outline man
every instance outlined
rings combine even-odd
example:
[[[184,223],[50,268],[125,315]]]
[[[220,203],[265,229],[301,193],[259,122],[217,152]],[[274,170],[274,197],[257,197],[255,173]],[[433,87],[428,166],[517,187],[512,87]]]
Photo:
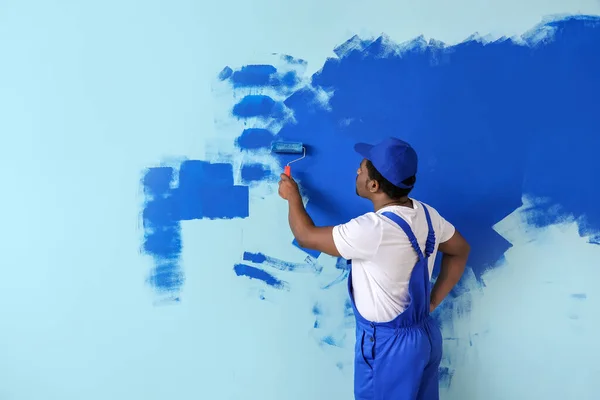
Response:
[[[464,270],[470,249],[468,244],[458,231],[433,208],[408,197],[416,181],[417,153],[408,143],[395,138],[389,138],[375,145],[357,144],[354,149],[364,158],[357,171],[356,194],[373,202],[374,211],[337,226],[317,227],[306,212],[296,182],[282,173],[278,194],[289,202],[289,222],[292,232],[300,246],[349,260],[351,264],[348,286],[356,320],[356,334],[354,384],[354,398],[364,400],[439,400],[438,370],[442,354],[442,339],[440,330],[430,315],[458,282]],[[432,290],[430,280],[437,251],[443,253],[440,273]]]

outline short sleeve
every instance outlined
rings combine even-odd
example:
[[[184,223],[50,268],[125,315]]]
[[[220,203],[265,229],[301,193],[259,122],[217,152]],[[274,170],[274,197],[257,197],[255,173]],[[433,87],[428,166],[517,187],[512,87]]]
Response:
[[[455,231],[455,227],[451,223],[446,220],[440,215],[440,219],[439,238],[439,243],[443,243],[447,241],[454,235]]]
[[[338,225],[333,228],[333,236],[334,242],[338,251],[342,257],[348,260],[357,259],[367,259],[376,253],[381,242],[382,236],[382,222],[380,217],[374,213],[368,213],[356,218],[355,218],[344,224]]]

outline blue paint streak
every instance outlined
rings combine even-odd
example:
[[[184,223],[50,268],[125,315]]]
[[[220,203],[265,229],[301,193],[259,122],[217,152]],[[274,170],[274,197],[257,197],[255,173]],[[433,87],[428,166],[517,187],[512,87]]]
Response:
[[[328,345],[335,346],[340,346],[332,336],[326,336],[321,339],[321,342]]]
[[[600,194],[600,186],[592,184],[600,174],[600,164],[596,162],[600,136],[595,134],[600,127],[600,76],[596,71],[600,70],[600,31],[597,18],[570,18],[549,24],[557,28],[555,38],[542,46],[526,47],[505,39],[486,44],[470,41],[448,48],[416,42],[414,48],[401,55],[389,51],[391,46],[380,40],[349,45],[339,50],[341,58],[328,60],[322,69],[312,77],[312,86],[333,92],[328,110],[316,106],[313,91],[298,90],[283,103],[294,112],[296,123],[283,126],[277,139],[303,142],[318,150],[306,162],[296,163],[294,172],[309,199],[307,208],[316,225],[336,225],[371,210],[369,203],[354,194],[355,171],[361,159],[353,150],[354,143],[360,141],[376,142],[388,136],[398,136],[410,142],[417,149],[420,159],[418,182],[412,195],[433,205],[463,233],[472,245],[470,264],[478,278],[498,261],[511,244],[493,230],[492,226],[520,206],[522,194],[551,198],[549,205],[538,207],[533,220],[544,226],[572,214],[577,218],[586,216],[581,234],[597,233],[600,228],[600,209],[595,203]],[[550,206],[562,204],[562,211],[553,215]]]
[[[574,293],[576,294],[571,294],[571,297],[578,300],[585,300],[587,299],[587,295],[584,293]]]
[[[263,262],[267,261],[267,257],[263,254],[262,253],[258,253],[244,252],[243,256],[243,260],[252,262],[258,264],[265,263]]]
[[[253,86],[268,86],[272,77],[276,74],[277,70],[273,65],[249,65],[243,67],[239,70],[234,72],[231,77],[231,81],[233,82],[235,88]]]
[[[259,253],[244,252],[243,256],[243,260],[252,262],[256,264],[262,264],[264,263],[276,269],[283,271],[289,271],[293,272],[302,271],[311,271],[319,274],[322,270],[322,266],[318,264],[314,263],[295,263],[286,261]]]
[[[248,65],[241,68],[240,70],[233,72],[230,77],[233,84],[234,88],[249,87],[268,87],[280,91],[289,89],[298,84],[299,79],[295,71],[289,71],[283,74],[279,73],[275,67],[271,65]]]
[[[338,257],[336,261],[336,263],[335,268],[344,271],[350,271],[351,267],[351,264],[349,260],[344,259],[340,257]]]
[[[286,87],[292,87],[296,85],[299,81],[299,79],[295,71],[289,71],[281,77],[281,85],[285,86]]]
[[[290,55],[283,55],[281,56],[283,60],[290,64],[295,64],[306,65],[307,63],[306,61],[302,59],[296,58]]]
[[[147,281],[160,292],[168,292],[175,293],[179,291],[185,280],[179,261],[182,250],[180,221],[196,219],[221,219],[244,218],[249,216],[248,187],[234,185],[232,165],[228,164],[214,164],[204,161],[193,160],[183,162],[179,169],[179,186],[172,188],[175,172],[172,167],[163,167],[149,168],[142,180],[146,197],[145,205],[142,215],[144,230],[143,250],[154,258],[155,266]]]
[[[219,73],[218,78],[223,81],[227,79],[232,75],[233,71],[230,67],[226,67]]]
[[[312,310],[312,314],[316,316],[322,315],[323,313],[321,309],[321,306],[317,303],[313,306]]]
[[[270,97],[265,95],[247,95],[238,103],[233,108],[233,115],[242,118],[258,117],[263,118],[277,118],[283,116],[283,109],[282,105],[274,100]]]
[[[352,304],[350,300],[348,299],[346,299],[344,307],[344,316],[347,317],[353,317],[354,315]]]
[[[234,266],[234,270],[237,276],[243,276],[247,277],[251,279],[256,279],[262,281],[268,285],[277,289],[286,289],[286,284],[272,275],[265,271],[261,269],[244,264],[237,264]]]
[[[212,219],[222,219],[245,218],[249,216],[249,194],[247,186],[235,186],[233,180],[233,168],[231,164],[223,163],[210,163],[205,161],[194,160],[183,162],[180,167],[179,180],[179,187],[173,191],[177,203],[181,220],[188,220],[205,218]]]
[[[243,165],[241,169],[241,176],[243,181],[248,182],[257,181],[261,181],[267,179],[271,174],[269,169],[266,165],[258,164],[251,164],[249,165]]]
[[[185,283],[185,277],[179,266],[176,262],[163,262],[156,266],[152,271],[147,281],[160,292],[175,292]]]
[[[142,180],[146,197],[146,204],[142,214],[144,233],[143,251],[152,256],[155,262],[155,266],[147,281],[160,292],[177,292],[182,285],[184,280],[177,262],[182,250],[180,226],[170,187],[174,174],[173,169],[168,167],[149,168]]]
[[[312,309],[312,314],[316,317],[314,322],[313,327],[314,329],[318,329],[321,327],[321,323],[319,317],[320,316],[323,314],[320,306],[318,305],[320,304],[315,304]]]
[[[242,149],[247,150],[257,150],[263,148],[270,148],[271,144],[274,140],[275,136],[272,132],[266,129],[258,128],[249,128],[244,130],[240,136],[236,140],[236,146]]]

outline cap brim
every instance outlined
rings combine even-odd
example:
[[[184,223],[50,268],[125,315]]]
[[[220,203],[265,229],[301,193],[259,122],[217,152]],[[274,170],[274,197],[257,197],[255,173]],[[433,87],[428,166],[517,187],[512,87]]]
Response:
[[[374,146],[370,144],[362,143],[359,143],[355,144],[354,149],[357,153],[364,157],[364,158],[369,159],[371,158],[371,151]]]

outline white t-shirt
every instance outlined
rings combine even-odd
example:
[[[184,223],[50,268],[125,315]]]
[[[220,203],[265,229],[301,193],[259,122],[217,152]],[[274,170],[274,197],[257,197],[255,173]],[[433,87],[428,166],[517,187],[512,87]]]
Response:
[[[397,224],[381,214],[385,212],[395,213],[406,221],[416,237],[422,251],[424,252],[428,229],[426,217],[421,203],[413,199],[413,208],[400,206],[389,206],[375,212],[370,212],[337,226],[333,230],[334,243],[342,257],[352,261],[352,277],[353,293],[357,308],[361,315],[368,320],[376,322],[384,322],[391,321],[407,307],[409,301],[408,286],[412,270],[418,259],[417,255],[404,232]],[[450,239],[455,231],[454,226],[448,222],[434,209],[427,204],[436,238],[434,251],[429,260],[429,273],[431,277],[439,244]]]

